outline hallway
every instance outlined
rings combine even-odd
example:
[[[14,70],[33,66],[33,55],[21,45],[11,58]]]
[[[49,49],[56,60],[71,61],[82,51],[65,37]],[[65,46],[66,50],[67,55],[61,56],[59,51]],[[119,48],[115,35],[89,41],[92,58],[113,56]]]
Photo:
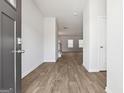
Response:
[[[95,73],[91,73],[87,72],[85,68],[80,64],[81,60],[81,53],[64,53],[63,57],[59,59],[56,63],[45,63],[40,66],[35,70],[27,76],[22,80],[22,93],[105,93],[106,79],[106,73],[104,72]]]

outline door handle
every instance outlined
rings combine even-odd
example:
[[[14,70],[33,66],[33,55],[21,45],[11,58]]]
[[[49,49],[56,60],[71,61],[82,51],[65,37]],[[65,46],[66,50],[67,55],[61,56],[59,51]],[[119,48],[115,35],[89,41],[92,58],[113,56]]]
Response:
[[[25,50],[18,50],[15,52],[20,53],[25,53]]]
[[[20,50],[14,51],[13,49],[12,53],[25,53],[25,50]]]

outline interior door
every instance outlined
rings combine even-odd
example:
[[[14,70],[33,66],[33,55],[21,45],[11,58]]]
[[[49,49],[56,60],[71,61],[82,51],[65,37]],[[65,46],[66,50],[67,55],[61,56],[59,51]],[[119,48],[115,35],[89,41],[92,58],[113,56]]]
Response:
[[[105,16],[102,16],[98,17],[98,25],[97,23],[98,29],[98,37],[99,43],[98,41],[99,47],[99,59],[98,57],[99,61],[98,59],[99,65],[99,70],[102,71],[106,71],[107,67],[106,58],[106,27],[107,29],[106,24],[106,17]]]
[[[0,0],[0,93],[21,93],[20,89],[21,83],[21,52],[18,52],[18,50],[21,50],[21,44],[19,44],[19,42],[17,38],[21,38],[21,0]]]

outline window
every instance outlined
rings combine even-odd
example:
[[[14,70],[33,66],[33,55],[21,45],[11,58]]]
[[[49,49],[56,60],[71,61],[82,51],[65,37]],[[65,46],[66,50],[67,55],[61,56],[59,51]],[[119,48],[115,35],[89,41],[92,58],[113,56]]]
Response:
[[[73,48],[73,40],[68,40],[68,48]]]
[[[79,48],[83,48],[83,40],[79,40]]]

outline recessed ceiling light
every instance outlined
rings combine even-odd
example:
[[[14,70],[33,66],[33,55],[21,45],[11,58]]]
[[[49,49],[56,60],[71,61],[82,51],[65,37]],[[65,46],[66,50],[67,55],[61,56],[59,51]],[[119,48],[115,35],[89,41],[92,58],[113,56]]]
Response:
[[[73,13],[74,16],[78,16],[78,13],[76,12]]]

